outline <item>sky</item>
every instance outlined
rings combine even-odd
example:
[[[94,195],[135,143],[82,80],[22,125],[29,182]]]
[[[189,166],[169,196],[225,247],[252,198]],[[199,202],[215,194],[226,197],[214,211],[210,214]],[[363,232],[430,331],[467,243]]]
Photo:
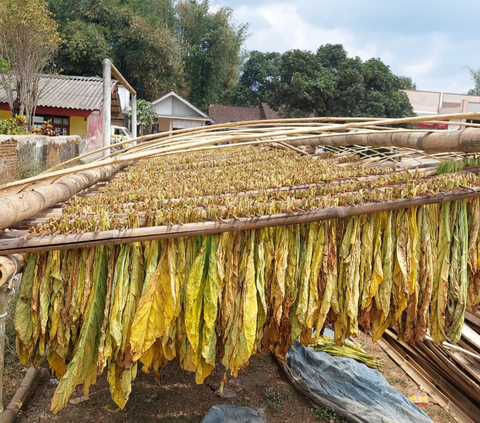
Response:
[[[469,69],[480,70],[480,0],[459,0],[455,2],[443,0],[289,0],[213,0],[213,7],[227,6],[233,10],[234,21],[238,24],[248,23],[248,37],[245,43],[246,51],[257,50],[264,52],[283,52],[293,49],[315,51],[324,44],[342,44],[350,57],[358,56],[364,61],[373,57],[381,59],[395,75],[411,77],[418,90],[437,91],[452,93],[465,93],[474,86]]]

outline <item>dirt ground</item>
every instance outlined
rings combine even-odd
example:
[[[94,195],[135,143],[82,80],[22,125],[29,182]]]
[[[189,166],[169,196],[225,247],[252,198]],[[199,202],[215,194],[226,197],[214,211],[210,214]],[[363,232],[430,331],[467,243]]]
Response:
[[[203,385],[196,385],[193,374],[174,367],[171,363],[163,369],[159,380],[155,381],[154,375],[139,372],[125,410],[119,410],[111,398],[105,374],[100,376],[96,384],[92,386],[88,397],[84,397],[80,386],[75,391],[68,406],[55,415],[50,412],[50,403],[57,384],[46,368],[42,371],[33,388],[31,394],[19,413],[16,421],[20,423],[47,422],[124,423],[199,423],[212,405],[224,403],[250,407],[257,410],[268,423],[282,423],[347,422],[328,409],[324,409],[314,404],[302,394],[295,390],[271,354],[265,353],[252,359],[249,366],[235,378],[230,377],[225,385],[224,396],[219,396],[217,391],[225,374],[219,365]],[[369,353],[379,356],[382,364],[382,373],[390,384],[405,395],[419,390],[418,386],[389,358],[377,344],[372,344],[368,335],[361,335],[358,340]],[[15,352],[15,344],[10,315],[7,324],[7,344],[5,360],[4,393],[4,406],[6,407],[27,371],[19,365]],[[422,408],[436,423],[445,423],[454,421],[443,408],[431,402]]]

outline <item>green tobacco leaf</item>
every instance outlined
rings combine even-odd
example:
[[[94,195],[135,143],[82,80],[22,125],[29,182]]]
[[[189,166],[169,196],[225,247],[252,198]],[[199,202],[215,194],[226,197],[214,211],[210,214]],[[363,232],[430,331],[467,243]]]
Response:
[[[56,413],[66,405],[70,396],[78,384],[84,384],[84,392],[88,392],[89,385],[93,382],[96,375],[97,365],[98,344],[103,317],[103,312],[105,304],[106,278],[107,277],[106,256],[106,247],[101,246],[96,248],[93,284],[89,301],[88,312],[86,319],[82,327],[78,342],[75,348],[73,359],[68,365],[67,370],[54,393],[51,406],[51,411]]]

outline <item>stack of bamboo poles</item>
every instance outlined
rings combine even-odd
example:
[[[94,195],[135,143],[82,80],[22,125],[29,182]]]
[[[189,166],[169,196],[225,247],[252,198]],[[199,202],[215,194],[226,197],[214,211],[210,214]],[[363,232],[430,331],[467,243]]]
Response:
[[[380,344],[389,356],[414,380],[420,385],[431,398],[449,411],[452,416],[459,422],[466,423],[477,421],[480,409],[480,313],[473,314],[466,312],[466,321],[457,347],[448,343],[436,344],[427,339],[414,345],[410,345],[400,341],[396,333],[391,330],[387,330]]]
[[[395,172],[394,168],[367,168],[361,163],[347,162],[337,167],[338,160],[304,157],[246,146],[298,142],[314,138],[345,146],[361,132],[359,144],[392,145],[434,151],[480,151],[480,137],[476,129],[443,133],[380,128],[420,120],[419,118],[390,120],[354,120],[343,124],[317,122],[311,119],[295,123],[284,121],[252,123],[205,128],[148,140],[93,163],[66,170],[53,169],[41,176],[5,186],[12,189],[47,180],[51,182],[68,174],[150,158],[129,169],[97,197],[71,200],[60,218],[42,221],[21,238],[1,239],[0,252],[29,252],[15,322],[20,358],[38,363],[47,351],[50,366],[60,381],[52,406],[54,412],[62,408],[78,383],[86,390],[107,366],[112,396],[120,407],[125,406],[138,365],[157,371],[168,361],[175,360],[183,369],[194,371],[199,383],[212,371],[218,353],[225,368],[235,374],[248,363],[249,356],[263,350],[272,350],[281,357],[298,335],[304,343],[312,343],[312,328],[318,335],[326,323],[333,323],[337,342],[357,333],[359,325],[379,338],[388,326],[397,326],[403,339],[414,342],[430,331],[436,342],[459,339],[466,306],[479,304],[480,182],[476,169],[432,177],[418,172]],[[3,197],[13,204],[24,193]],[[433,141],[444,138],[455,141],[447,146]],[[219,153],[235,148],[233,155]],[[19,216],[2,222],[15,222]],[[461,118],[478,117],[472,113]]]

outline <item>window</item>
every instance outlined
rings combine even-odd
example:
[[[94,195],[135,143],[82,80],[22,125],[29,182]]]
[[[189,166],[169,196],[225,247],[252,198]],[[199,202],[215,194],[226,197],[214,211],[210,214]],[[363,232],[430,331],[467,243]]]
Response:
[[[53,117],[52,121],[55,131],[56,135],[68,135],[69,131],[69,118],[67,117]]]
[[[59,116],[54,116],[44,115],[42,116],[34,116],[33,123],[34,127],[41,128],[44,122],[50,120],[54,128],[56,135],[69,135],[69,117]]]

